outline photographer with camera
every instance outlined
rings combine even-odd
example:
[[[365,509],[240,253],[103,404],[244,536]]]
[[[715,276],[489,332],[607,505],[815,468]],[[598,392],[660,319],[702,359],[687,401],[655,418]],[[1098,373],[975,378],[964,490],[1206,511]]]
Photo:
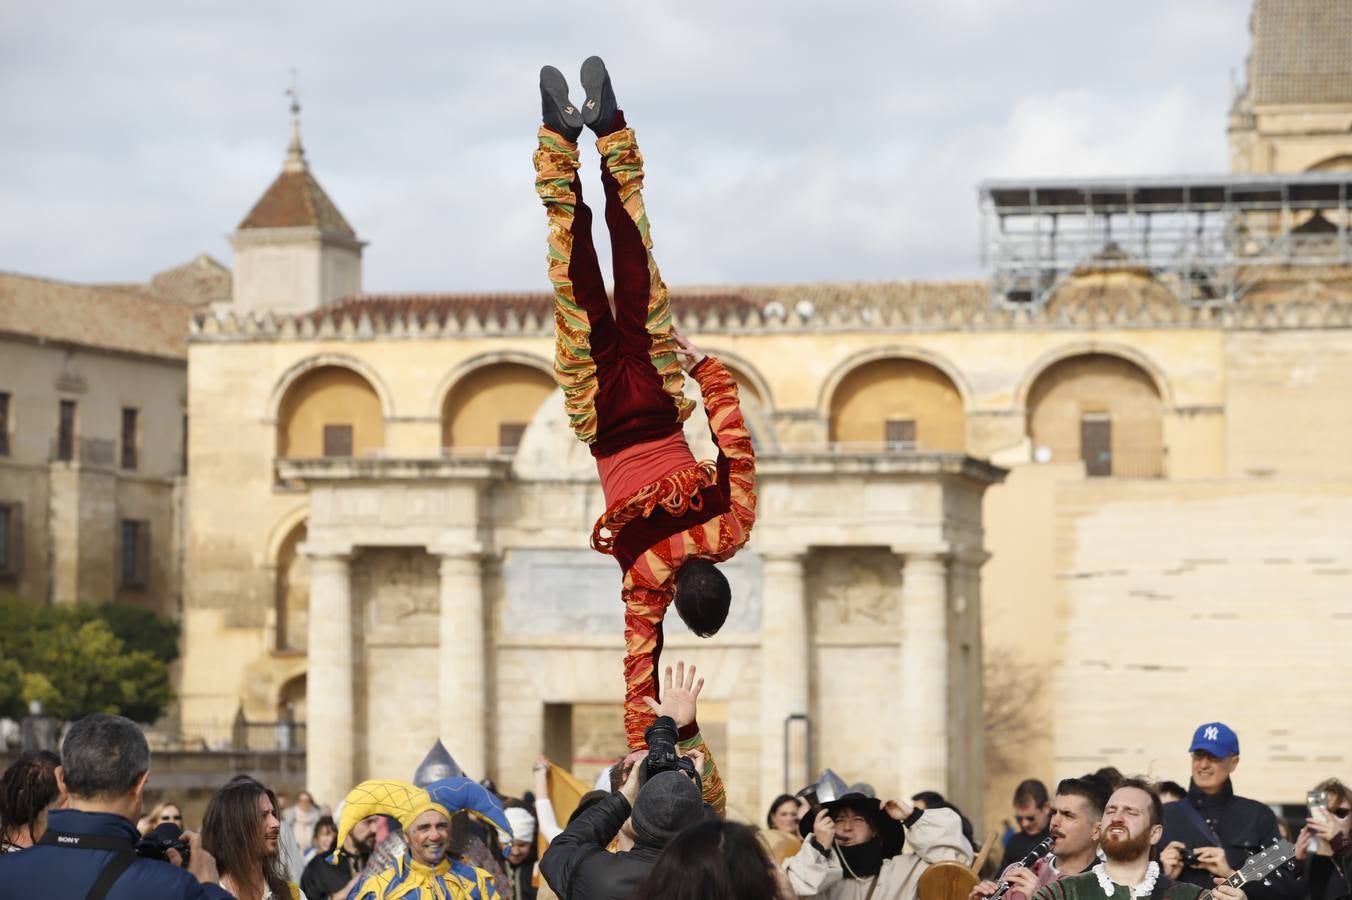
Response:
[[[134,823],[140,818],[143,794],[149,775],[150,751],[144,736],[136,724],[122,717],[96,713],[72,724],[63,743],[57,781],[68,795],[68,807],[50,812],[47,830],[35,847],[21,853],[0,855],[0,900],[146,900],[234,900],[219,884],[214,857],[201,848],[198,835],[185,832],[189,854],[186,871],[165,861],[138,856],[134,848],[139,837]]]
[[[1277,818],[1270,808],[1258,801],[1236,795],[1231,776],[1240,763],[1238,736],[1222,722],[1208,722],[1197,727],[1189,748],[1192,776],[1185,799],[1164,806],[1163,834],[1156,846],[1164,874],[1171,879],[1209,889],[1217,878],[1228,878],[1249,857],[1278,838]],[[1289,900],[1300,894],[1300,884],[1293,878],[1273,878],[1271,883],[1250,883],[1244,888],[1251,900]]]
[[[668,667],[661,702],[648,701],[658,718],[644,733],[647,749],[631,753],[623,763],[629,769],[620,788],[575,818],[550,845],[540,863],[543,876],[561,900],[627,900],[646,879],[664,848],[681,830],[718,814],[702,801],[702,774],[707,767],[703,752],[694,749],[683,753],[678,749],[678,730],[694,725],[696,699],[702,683],[695,685],[695,671],[678,664],[678,676],[674,687]],[[631,850],[612,853],[606,851],[628,821],[635,843]]]

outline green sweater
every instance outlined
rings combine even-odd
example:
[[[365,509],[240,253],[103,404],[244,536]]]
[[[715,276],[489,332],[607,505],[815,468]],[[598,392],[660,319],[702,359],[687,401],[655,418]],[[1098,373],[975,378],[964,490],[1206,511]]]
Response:
[[[1100,862],[1085,873],[1066,877],[1042,887],[1035,894],[1032,900],[1133,900],[1133,890],[1126,886],[1110,882],[1113,890],[1111,894],[1105,891],[1098,875],[1104,871]],[[1184,883],[1171,883],[1163,893],[1163,900],[1196,900],[1201,891],[1197,886]]]

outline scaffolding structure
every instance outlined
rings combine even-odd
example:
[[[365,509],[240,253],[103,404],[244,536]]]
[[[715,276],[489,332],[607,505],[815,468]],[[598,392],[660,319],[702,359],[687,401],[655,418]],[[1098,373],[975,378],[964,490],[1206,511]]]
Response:
[[[985,181],[980,186],[982,263],[991,267],[991,293],[995,303],[1042,306],[1076,271],[1123,271],[1147,272],[1184,304],[1210,305],[1236,302],[1273,267],[1322,267],[1348,265],[1352,260],[1349,242],[1349,195],[1352,191],[1352,171],[1286,175]]]

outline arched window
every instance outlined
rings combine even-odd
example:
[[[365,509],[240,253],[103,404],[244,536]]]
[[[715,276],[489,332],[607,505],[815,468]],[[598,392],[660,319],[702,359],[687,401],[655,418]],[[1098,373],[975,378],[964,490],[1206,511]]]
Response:
[[[279,409],[277,430],[277,456],[284,458],[347,457],[366,455],[384,446],[383,413],[378,395],[368,381],[359,374],[343,366],[321,366],[307,372],[290,385]]]
[[[844,444],[885,444],[889,449],[962,452],[965,448],[965,417],[962,396],[950,378],[935,366],[909,358],[888,358],[865,363],[846,374],[832,394],[830,408],[830,441]]]
[[[1037,458],[1058,462],[1082,461],[1089,477],[1115,476],[1158,477],[1164,475],[1163,404],[1157,386],[1149,373],[1133,362],[1114,355],[1091,353],[1065,358],[1049,366],[1037,376],[1030,389],[1027,404],[1029,433]]]
[[[544,400],[557,389],[552,376],[530,365],[512,362],[499,362],[476,369],[457,381],[447,394],[442,409],[442,446],[450,448],[515,450],[526,428]]]

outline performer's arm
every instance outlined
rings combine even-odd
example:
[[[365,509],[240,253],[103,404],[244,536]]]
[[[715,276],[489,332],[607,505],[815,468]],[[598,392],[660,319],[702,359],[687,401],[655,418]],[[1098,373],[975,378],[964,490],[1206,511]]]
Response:
[[[690,372],[700,386],[713,438],[719,448],[718,473],[719,486],[729,497],[732,514],[748,536],[755,519],[756,508],[755,485],[755,454],[750,434],[740,407],[737,385],[727,369],[715,358],[707,356]]]
[[[658,695],[655,672],[662,643],[662,621],[673,596],[671,589],[657,589],[629,582],[633,577],[632,572],[624,587],[626,656],[624,660],[625,694],[623,719],[630,749],[641,749],[645,747],[644,733],[656,717],[645,702],[645,698],[657,699]]]
[[[703,766],[700,773],[703,800],[721,816],[725,816],[726,802],[726,791],[715,758],[702,737],[697,722],[692,722],[690,726],[680,729],[678,736],[678,747],[683,755],[689,755],[693,750],[703,756]]]

